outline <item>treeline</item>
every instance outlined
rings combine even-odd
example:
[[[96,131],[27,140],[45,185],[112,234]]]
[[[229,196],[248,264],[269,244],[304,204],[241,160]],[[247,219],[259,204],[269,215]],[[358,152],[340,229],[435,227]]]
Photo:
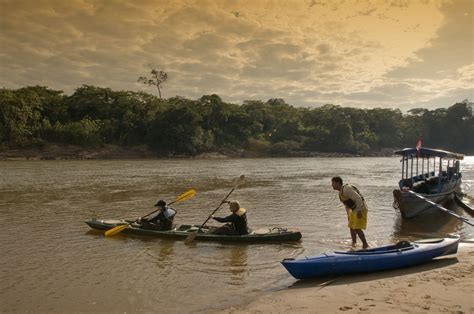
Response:
[[[432,110],[422,109],[412,109],[406,115],[397,109],[361,109],[328,105],[312,109],[293,107],[281,99],[271,99],[267,101],[246,101],[241,105],[223,102],[219,95],[206,95],[195,101],[181,97],[162,99],[143,92],[115,91],[110,89],[84,85],[69,96],[60,91],[40,86],[26,87],[18,89],[0,89],[0,146],[5,148],[41,146],[47,143],[61,143],[92,147],[108,144],[127,146],[144,145],[164,156],[179,154],[190,155],[214,151],[251,151],[264,155],[290,155],[300,152],[319,152],[365,154],[387,148],[413,147],[418,137],[422,136],[424,146],[441,148],[468,154],[474,152],[474,119],[467,100],[449,107]]]

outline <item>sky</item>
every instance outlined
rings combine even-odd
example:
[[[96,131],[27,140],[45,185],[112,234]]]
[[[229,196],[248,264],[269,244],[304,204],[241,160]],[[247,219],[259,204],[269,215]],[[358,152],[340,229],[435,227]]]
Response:
[[[84,84],[120,90],[143,91],[158,95],[157,89],[137,82],[138,76],[148,76],[152,67],[165,71],[169,77],[162,87],[163,98],[178,96],[197,99],[204,95],[217,94],[225,101],[239,104],[246,100],[263,100],[281,98],[294,107],[316,107],[327,104],[365,108],[399,108],[405,111],[411,108],[446,108],[465,99],[474,101],[474,0],[464,0],[216,0],[0,0],[0,87],[17,88],[33,85],[41,85],[70,94]]]

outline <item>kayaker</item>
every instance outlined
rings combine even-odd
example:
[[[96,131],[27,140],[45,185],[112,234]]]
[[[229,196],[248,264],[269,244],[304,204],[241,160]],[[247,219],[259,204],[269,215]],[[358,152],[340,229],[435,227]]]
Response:
[[[363,229],[366,229],[367,223],[367,216],[368,208],[364,198],[357,187],[351,184],[343,184],[343,181],[341,177],[335,176],[331,181],[333,189],[339,191],[339,197],[346,209],[348,220],[348,228],[349,226],[352,240],[352,245],[356,246],[357,234],[363,243],[363,248],[365,249],[369,247]]]
[[[154,206],[159,208],[158,214],[150,218],[139,218],[137,222],[141,225],[141,228],[146,229],[164,231],[173,229],[173,221],[176,214],[177,213],[175,209],[166,206],[166,202],[160,199]]]
[[[229,204],[230,215],[225,217],[218,217],[210,216],[215,220],[222,223],[226,223],[225,225],[218,228],[212,232],[213,234],[230,235],[243,235],[248,234],[248,226],[246,213],[246,209],[240,207],[240,203],[237,201],[223,201],[223,203]]]

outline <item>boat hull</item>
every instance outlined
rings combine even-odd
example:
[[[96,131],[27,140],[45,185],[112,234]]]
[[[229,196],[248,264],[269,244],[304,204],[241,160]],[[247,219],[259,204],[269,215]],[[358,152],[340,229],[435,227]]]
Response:
[[[394,194],[395,200],[398,204],[398,208],[403,218],[409,219],[421,215],[429,215],[439,211],[436,207],[407,191],[399,190],[395,190]],[[441,204],[450,199],[454,199],[456,192],[460,190],[461,180],[460,178],[454,182],[445,184],[443,187],[442,192],[438,193],[418,193],[423,197],[437,204]]]
[[[246,235],[235,236],[221,235],[206,233],[206,229],[201,230],[200,232],[196,234],[195,240],[204,241],[226,242],[249,243],[276,242],[298,241],[303,237],[299,231],[293,231],[275,227],[267,229],[267,232],[262,232],[260,228],[257,232]],[[184,240],[193,232],[197,231],[200,226],[194,225],[181,225],[172,230],[166,231],[148,230],[137,227],[138,226],[128,225],[121,233],[156,237],[180,240]],[[119,220],[105,220],[91,219],[84,222],[92,228],[98,230],[108,230],[116,226],[129,223],[131,221]]]
[[[385,246],[363,251],[337,252],[294,260],[283,260],[281,263],[292,276],[298,279],[304,279],[356,273],[365,273],[406,267],[428,262],[437,257],[456,253],[459,242],[459,238],[443,238],[439,239],[424,240],[411,243],[405,242],[403,247],[395,245]]]

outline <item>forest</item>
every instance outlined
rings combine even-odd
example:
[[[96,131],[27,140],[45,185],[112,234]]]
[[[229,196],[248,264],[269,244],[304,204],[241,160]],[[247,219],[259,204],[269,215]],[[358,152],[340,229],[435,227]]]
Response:
[[[41,147],[49,143],[68,144],[91,148],[109,144],[125,147],[144,145],[160,156],[172,157],[177,155],[192,156],[207,152],[251,151],[260,156],[302,156],[317,152],[366,155],[389,148],[414,147],[417,139],[422,138],[423,146],[443,149],[466,154],[474,154],[474,120],[472,110],[467,100],[434,110],[418,108],[403,113],[398,109],[375,108],[361,109],[328,104],[314,108],[295,107],[278,98],[265,101],[248,100],[240,104],[226,103],[217,95],[205,95],[195,101],[177,96],[165,100],[144,92],[116,91],[107,88],[84,85],[75,90],[72,95],[66,95],[61,91],[42,86],[30,86],[17,89],[0,88],[0,149]]]

